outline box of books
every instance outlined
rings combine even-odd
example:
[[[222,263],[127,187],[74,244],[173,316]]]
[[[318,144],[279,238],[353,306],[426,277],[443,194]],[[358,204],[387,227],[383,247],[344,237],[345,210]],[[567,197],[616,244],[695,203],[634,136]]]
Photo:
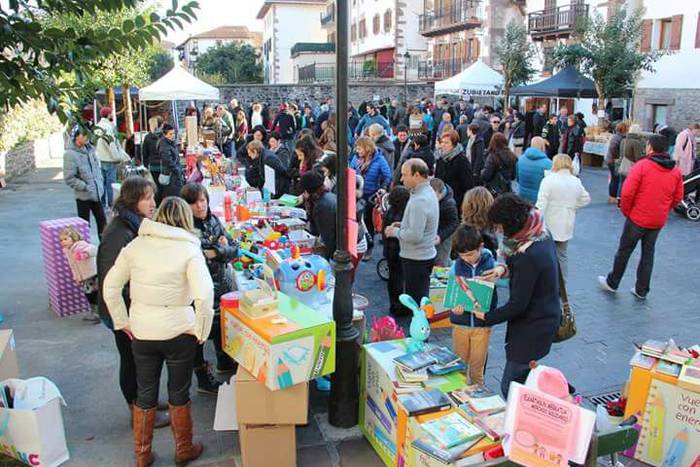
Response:
[[[263,385],[251,374],[243,368],[239,368],[235,376],[235,399],[237,420],[239,424],[308,424],[309,384],[305,383],[298,384],[288,388],[272,392]]]
[[[295,299],[278,292],[278,306],[277,313],[256,319],[249,318],[236,306],[228,306],[225,299],[222,303],[222,311],[223,347],[226,352],[270,390],[282,389],[332,373],[335,369],[335,323],[323,314],[319,313]]]

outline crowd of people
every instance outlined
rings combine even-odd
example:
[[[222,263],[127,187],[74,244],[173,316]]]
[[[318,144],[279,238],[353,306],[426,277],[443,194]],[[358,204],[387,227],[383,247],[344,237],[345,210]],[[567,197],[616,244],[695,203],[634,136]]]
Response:
[[[494,281],[508,277],[509,300],[467,314],[460,305],[451,312],[454,350],[466,361],[471,383],[483,383],[491,326],[507,322],[505,369],[500,384],[505,396],[511,381],[524,382],[532,363],[547,356],[561,318],[559,279],[568,275],[568,243],[573,237],[576,211],[591,201],[578,175],[586,125],[581,114],[569,115],[566,107],[549,116],[545,105],[525,115],[511,108],[503,112],[462,100],[450,104],[445,98],[434,104],[426,99],[408,107],[395,101],[369,102],[347,108],[349,165],[356,173],[357,256],[353,258],[353,278],[361,260],[368,261],[380,239],[389,267],[387,314],[398,317],[410,314],[398,299],[405,292],[417,302],[428,295],[434,265],[451,267],[450,275]],[[101,241],[96,255],[99,317],[113,332],[120,359],[119,384],[133,415],[134,441],[138,465],[149,465],[152,459],[150,446],[154,427],[173,425],[178,463],[199,457],[203,446],[193,443],[189,393],[193,371],[201,391],[214,394],[219,384],[204,357],[204,343],[214,340],[218,372],[234,372],[237,366],[221,349],[219,310],[221,296],[233,288],[225,266],[237,255],[237,246],[210,209],[206,187],[185,181],[174,126],[154,116],[137,162],[148,168],[152,178],[127,177],[115,201],[108,196],[122,152],[107,139],[99,138],[94,150],[87,129],[75,127],[65,157],[65,181],[75,192],[78,215],[89,221],[94,215]],[[320,239],[316,252],[331,260],[337,245],[337,116],[331,99],[317,107],[284,102],[274,109],[256,102],[245,108],[235,98],[227,105],[188,108],[188,116],[197,116],[201,128],[214,132],[219,150],[243,168],[248,185],[263,189],[266,166],[275,173],[275,198],[291,192],[306,211],[309,230]],[[643,140],[638,127],[619,123],[607,159],[611,174],[610,193],[627,219],[611,273],[598,279],[603,289],[615,292],[637,242],[643,242],[634,295],[641,300],[648,295],[655,242],[668,214],[683,196],[682,179],[695,157],[695,138],[700,132],[698,124],[678,135],[673,159],[667,152],[668,142],[659,134]],[[168,406],[158,405],[158,386],[163,362],[168,368]],[[109,108],[98,125],[106,135],[110,135]]]

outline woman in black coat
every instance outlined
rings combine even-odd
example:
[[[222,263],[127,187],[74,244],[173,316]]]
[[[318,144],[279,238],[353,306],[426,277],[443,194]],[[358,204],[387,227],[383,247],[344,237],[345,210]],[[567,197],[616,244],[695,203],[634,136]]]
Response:
[[[275,192],[272,197],[276,199],[290,192],[290,179],[287,172],[287,168],[279,159],[276,154],[264,148],[261,142],[257,141],[253,141],[247,145],[247,153],[251,163],[246,172],[246,180],[250,186],[261,189],[265,186],[265,167],[269,167],[274,171],[275,179]]]
[[[168,196],[178,196],[184,184],[184,175],[179,158],[179,150],[177,146],[175,130],[170,124],[164,123],[162,129],[162,135],[157,144],[157,151],[161,161],[162,172],[159,178],[161,189],[157,196],[158,202]],[[163,183],[165,177],[170,177],[167,184]]]
[[[528,202],[514,194],[508,193],[497,198],[489,211],[488,218],[495,228],[503,231],[504,236],[502,252],[506,259],[506,265],[499,264],[483,278],[494,281],[501,277],[509,276],[509,299],[507,303],[487,313],[475,312],[475,317],[486,321],[488,327],[507,321],[506,343],[506,364],[501,382],[502,393],[506,398],[512,381],[524,383],[530,371],[530,362],[542,359],[549,353],[554,336],[561,320],[558,262],[554,243],[545,226],[542,214]]]
[[[481,173],[481,181],[486,188],[491,192],[494,197],[512,191],[512,182],[515,178],[516,170],[517,157],[508,149],[506,137],[501,133],[496,133],[492,137],[484,167]]]
[[[98,297],[98,312],[103,322],[113,333],[120,358],[119,371],[119,383],[123,396],[130,408],[136,400],[137,393],[136,368],[131,346],[131,337],[122,330],[114,331],[110,314],[103,299],[101,286],[107,274],[114,264],[122,249],[136,237],[142,220],[153,216],[156,205],[154,196],[156,192],[156,186],[147,179],[137,176],[131,176],[124,181],[120,189],[120,193],[114,203],[114,216],[103,232],[97,255],[97,262],[98,282],[100,286]],[[159,411],[156,416],[155,428],[160,428],[169,425],[168,413]],[[130,304],[128,285],[122,293],[128,310]]]
[[[465,193],[474,186],[472,168],[459,141],[459,135],[454,129],[442,134],[439,139],[441,148],[437,158],[435,173],[435,177],[440,178],[452,189],[456,203],[460,206]]]

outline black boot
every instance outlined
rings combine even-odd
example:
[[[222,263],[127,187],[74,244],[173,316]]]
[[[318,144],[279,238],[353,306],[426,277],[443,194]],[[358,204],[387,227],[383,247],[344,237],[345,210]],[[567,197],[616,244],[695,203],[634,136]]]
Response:
[[[198,386],[197,391],[201,393],[217,395],[218,393],[218,389],[221,384],[219,381],[217,381],[211,371],[209,364],[205,361],[203,365],[195,369],[195,374],[197,378],[198,382]]]
[[[217,351],[216,355],[217,361],[216,370],[220,373],[235,373],[238,367],[238,363],[232,359],[229,355],[224,352],[219,352]]]

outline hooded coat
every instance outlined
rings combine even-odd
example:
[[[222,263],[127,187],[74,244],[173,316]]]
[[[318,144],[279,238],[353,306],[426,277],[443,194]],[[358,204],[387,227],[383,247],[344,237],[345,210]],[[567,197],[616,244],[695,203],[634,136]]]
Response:
[[[530,147],[525,152],[518,160],[516,167],[516,171],[518,183],[518,195],[534,204],[536,203],[541,182],[545,176],[545,171],[551,170],[552,166],[552,162],[544,152],[534,147]]]
[[[388,163],[389,167],[393,169],[395,166],[397,157],[400,157],[400,153],[398,156],[395,153],[395,148],[394,144],[389,137],[384,134],[378,138],[375,142],[376,147],[381,150],[385,157]]]

